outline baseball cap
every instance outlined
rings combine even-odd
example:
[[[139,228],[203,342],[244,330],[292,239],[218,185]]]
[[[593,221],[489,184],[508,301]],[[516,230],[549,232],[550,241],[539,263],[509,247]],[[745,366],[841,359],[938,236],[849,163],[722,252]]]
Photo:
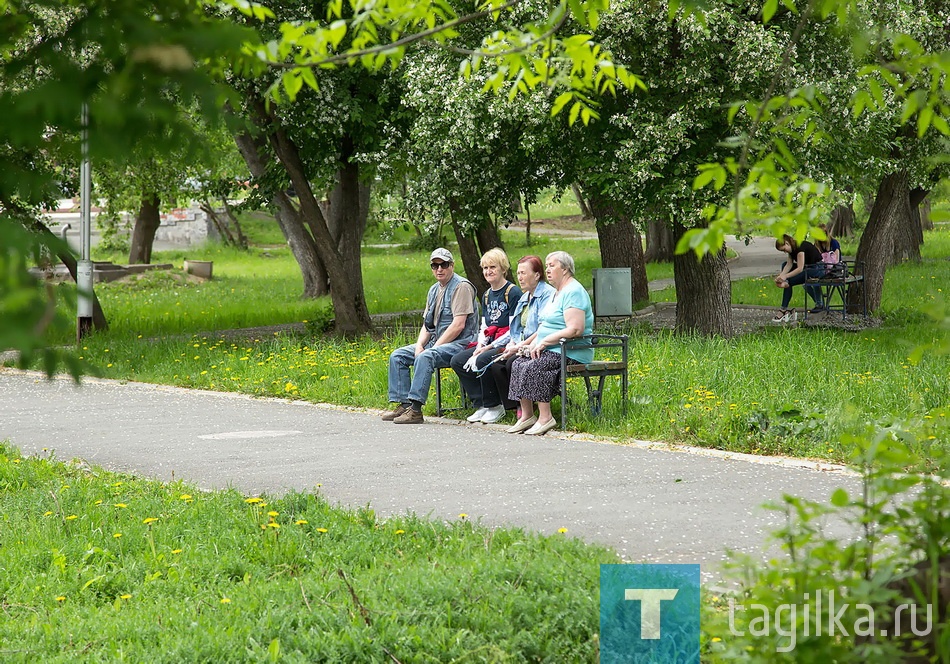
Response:
[[[441,247],[434,250],[430,256],[430,261],[437,259],[444,261],[449,263],[454,262],[452,254],[446,249]]]

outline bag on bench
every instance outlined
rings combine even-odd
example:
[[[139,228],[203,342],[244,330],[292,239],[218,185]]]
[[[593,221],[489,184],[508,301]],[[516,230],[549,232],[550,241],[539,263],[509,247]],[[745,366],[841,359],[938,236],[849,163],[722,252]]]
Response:
[[[820,278],[827,279],[844,279],[847,275],[847,265],[843,262],[839,262],[835,263],[825,263],[825,274]]]

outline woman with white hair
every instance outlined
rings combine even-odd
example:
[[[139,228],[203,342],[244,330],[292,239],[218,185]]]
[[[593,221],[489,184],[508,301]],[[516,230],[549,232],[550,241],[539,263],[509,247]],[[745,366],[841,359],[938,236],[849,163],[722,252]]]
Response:
[[[594,319],[590,297],[585,288],[574,278],[575,266],[573,258],[566,252],[554,251],[545,258],[547,282],[556,289],[553,298],[540,313],[540,324],[534,335],[527,340],[525,355],[512,363],[509,397],[521,403],[521,417],[507,432],[529,435],[541,435],[556,427],[557,423],[551,411],[551,400],[558,394],[561,360],[560,340],[592,334]],[[587,363],[593,360],[593,347],[567,348],[568,363]],[[538,416],[534,415],[534,401],[538,406]]]

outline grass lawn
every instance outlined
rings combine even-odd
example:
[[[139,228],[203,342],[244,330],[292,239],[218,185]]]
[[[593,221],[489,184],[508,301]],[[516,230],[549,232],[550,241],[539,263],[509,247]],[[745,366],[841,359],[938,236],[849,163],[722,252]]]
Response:
[[[246,497],[234,491],[203,492],[182,483],[165,484],[46,458],[22,458],[15,449],[0,443],[0,485],[4,507],[4,528],[0,529],[0,559],[4,620],[0,621],[0,651],[4,662],[332,662],[529,661],[594,662],[598,656],[599,564],[620,562],[611,551],[578,541],[567,534],[541,536],[510,528],[487,529],[461,516],[449,523],[406,516],[382,520],[369,509],[333,509],[317,493]]]

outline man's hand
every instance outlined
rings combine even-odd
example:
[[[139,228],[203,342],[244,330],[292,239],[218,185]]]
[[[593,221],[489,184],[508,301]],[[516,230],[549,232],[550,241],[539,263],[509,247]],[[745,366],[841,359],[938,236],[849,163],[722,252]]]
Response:
[[[421,344],[417,343],[414,350],[414,356],[418,357],[423,351],[424,353],[425,347]]]

